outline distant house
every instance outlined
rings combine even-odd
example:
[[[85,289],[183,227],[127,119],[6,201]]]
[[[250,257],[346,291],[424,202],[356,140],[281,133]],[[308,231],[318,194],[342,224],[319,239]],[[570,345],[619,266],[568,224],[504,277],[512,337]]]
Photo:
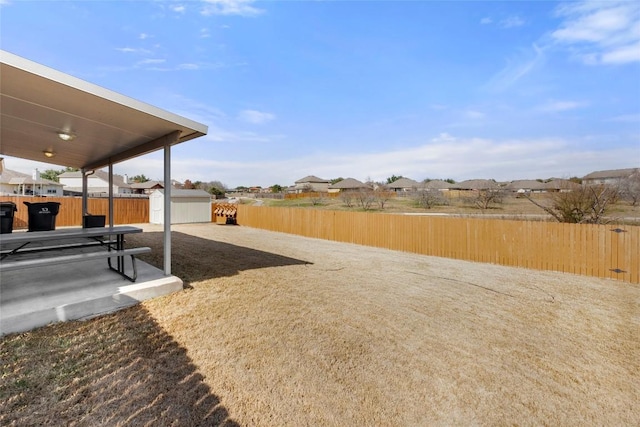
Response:
[[[460,182],[452,185],[452,189],[464,190],[468,191],[477,190],[488,190],[495,189],[499,188],[499,184],[492,180],[482,179],[474,179]]]
[[[565,179],[553,179],[543,185],[545,190],[549,192],[568,192],[582,188],[581,185],[575,182]]]
[[[57,182],[41,178],[40,176],[30,175],[16,171],[5,169],[0,173],[0,195],[25,195],[48,196],[63,196],[63,185]]]
[[[403,177],[387,185],[390,190],[397,192],[405,192],[416,191],[421,184],[413,179]]]
[[[160,189],[164,189],[164,184],[160,181],[148,181],[140,183],[133,182],[130,186],[133,192],[137,194],[150,194],[154,191]]]
[[[515,180],[506,185],[506,189],[512,192],[518,193],[519,194],[547,192],[547,189],[545,183],[535,180]]]
[[[87,176],[87,191],[91,194],[109,194],[109,183],[108,172],[101,170],[97,170]],[[78,171],[74,172],[65,172],[58,176],[60,183],[64,185],[64,191],[68,194],[78,194],[82,192],[82,172]],[[126,194],[133,194],[134,190],[128,182],[127,176],[113,174],[113,193],[117,195]]]
[[[371,186],[353,178],[347,178],[329,186],[328,189],[329,192],[357,191],[367,189],[372,189]]]
[[[435,179],[436,180],[431,180],[420,184],[419,190],[434,190],[447,191],[455,186],[450,183],[443,180]]]
[[[583,177],[582,180],[583,184],[588,185],[603,185],[601,184],[613,185],[618,184],[620,181],[630,177],[635,173],[639,173],[640,168],[626,168],[628,169],[606,170],[593,172]]]
[[[296,181],[290,192],[301,193],[309,191],[316,192],[327,192],[330,184],[330,180],[323,179],[313,175],[309,175]]]

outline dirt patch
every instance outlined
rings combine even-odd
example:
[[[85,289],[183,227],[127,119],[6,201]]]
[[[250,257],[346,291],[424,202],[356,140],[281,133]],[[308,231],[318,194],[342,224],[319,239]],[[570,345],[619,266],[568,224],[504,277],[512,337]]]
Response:
[[[126,323],[132,331],[146,324],[167,343],[162,347],[157,340],[137,339],[127,352],[142,351],[150,367],[160,362],[172,368],[172,378],[150,371],[148,377],[123,376],[124,385],[132,377],[141,387],[149,380],[152,392],[161,389],[165,400],[140,398],[145,420],[158,420],[164,424],[207,425],[236,422],[242,425],[506,425],[640,425],[637,407],[640,402],[640,286],[608,280],[444,259],[300,237],[235,226],[205,224],[173,226],[173,273],[186,279],[186,291],[140,304],[144,316]],[[74,360],[72,350],[49,360],[45,350],[57,346],[51,336],[77,336],[91,354],[96,337],[90,334],[103,322],[118,325],[133,312],[126,311],[90,321],[56,325],[19,336],[6,336],[0,345],[4,368],[0,404],[0,420],[37,425],[60,411],[54,389],[30,386],[22,381],[34,362],[15,356],[39,348],[35,362],[63,364]],[[109,382],[109,374],[130,365],[130,359],[107,355],[101,358],[108,367],[104,374],[77,369],[66,379],[61,374],[57,388],[69,389],[93,381]],[[162,266],[161,228],[148,225],[142,235],[131,236],[131,243],[153,246],[155,252],[146,260]],[[113,407],[84,405],[83,425],[116,424],[125,418],[113,418]],[[116,400],[123,394],[118,388],[88,388],[80,400],[64,400],[67,413],[74,414],[83,399]],[[176,410],[187,411],[199,400],[213,402],[190,418]],[[190,388],[199,391],[180,400],[184,378],[196,378]],[[163,358],[161,349],[175,344],[177,359]],[[173,384],[178,394],[160,388],[157,379]],[[19,417],[4,416],[17,408],[23,408]],[[101,333],[112,340],[122,330]]]

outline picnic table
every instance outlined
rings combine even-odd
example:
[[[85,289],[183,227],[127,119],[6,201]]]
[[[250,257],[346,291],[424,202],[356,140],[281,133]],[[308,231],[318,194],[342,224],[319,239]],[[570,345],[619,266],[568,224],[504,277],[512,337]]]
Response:
[[[152,251],[150,247],[125,248],[125,235],[142,232],[141,228],[130,226],[113,226],[115,227],[71,228],[34,232],[22,232],[7,234],[0,234],[0,271],[8,271],[67,263],[74,263],[88,260],[106,258],[109,268],[131,281],[135,282],[137,278],[137,273],[135,256]],[[127,256],[131,256],[132,272],[131,276],[125,273],[125,261]],[[96,247],[97,251],[77,253],[77,249],[87,248]],[[113,258],[116,258],[115,266],[111,264]]]

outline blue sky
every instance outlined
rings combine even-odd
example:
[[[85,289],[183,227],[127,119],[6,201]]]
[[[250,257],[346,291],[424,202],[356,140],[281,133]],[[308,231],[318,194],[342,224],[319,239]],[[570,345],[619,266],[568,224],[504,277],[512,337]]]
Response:
[[[581,176],[596,170],[640,167],[640,2],[615,0],[595,2],[497,1],[262,1],[240,0],[170,1],[32,1],[0,0],[0,45],[2,49],[208,125],[209,135],[174,147],[172,155],[173,178],[224,182],[228,187],[288,185],[309,174],[324,178],[349,177],[381,181],[394,174],[421,180],[427,178],[493,178],[497,180]],[[113,166],[116,173],[162,178],[162,153],[156,153]],[[48,166],[7,157],[6,168],[27,172]]]

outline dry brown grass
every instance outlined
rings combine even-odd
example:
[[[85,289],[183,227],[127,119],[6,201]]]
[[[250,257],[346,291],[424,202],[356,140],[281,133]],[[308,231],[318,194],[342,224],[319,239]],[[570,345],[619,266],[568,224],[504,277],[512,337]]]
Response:
[[[147,302],[129,310],[89,321],[50,326],[30,333],[5,337],[0,343],[3,370],[0,388],[0,424],[155,425],[327,425],[640,425],[640,286],[613,281],[442,259],[299,237],[240,227],[207,224],[174,226],[174,272],[188,282],[186,291]],[[160,228],[147,226],[147,232],[130,240],[156,249],[148,261],[161,265]]]

